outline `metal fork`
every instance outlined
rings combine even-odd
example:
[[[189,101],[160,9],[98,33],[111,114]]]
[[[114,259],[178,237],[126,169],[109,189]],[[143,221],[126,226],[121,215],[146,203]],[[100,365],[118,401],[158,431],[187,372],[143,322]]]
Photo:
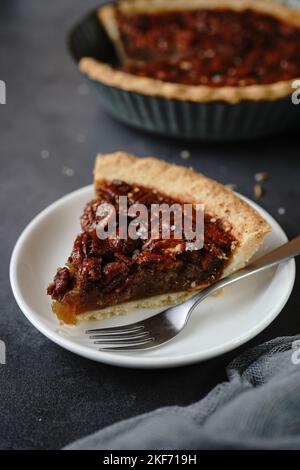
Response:
[[[118,327],[93,329],[85,331],[91,340],[95,340],[94,343],[101,345],[100,351],[113,352],[126,352],[144,350],[158,347],[168,342],[178,335],[185,327],[192,313],[197,305],[209,296],[219,290],[240,280],[286,261],[300,254],[300,235],[298,237],[274,250],[266,255],[253,262],[243,269],[227,277],[222,279],[180,304],[169,308],[145,320]]]

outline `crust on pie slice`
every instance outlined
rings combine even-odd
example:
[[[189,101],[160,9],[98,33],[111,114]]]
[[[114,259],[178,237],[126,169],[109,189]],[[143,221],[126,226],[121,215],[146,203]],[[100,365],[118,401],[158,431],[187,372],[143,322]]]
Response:
[[[99,81],[105,84],[126,90],[152,96],[157,96],[169,99],[185,100],[196,102],[224,101],[230,103],[235,103],[245,100],[274,100],[291,95],[293,89],[292,84],[297,77],[287,80],[282,80],[274,83],[216,87],[212,87],[208,85],[192,85],[173,83],[149,77],[139,76],[116,69],[107,64],[90,57],[83,57],[79,63],[80,70],[94,80]],[[164,11],[202,9],[208,9],[227,8],[239,11],[249,8],[258,12],[268,14],[296,26],[300,26],[300,11],[291,7],[272,0],[151,0],[121,0],[117,6],[112,4],[101,6],[98,11],[98,17],[115,46],[116,51],[122,64],[127,61],[125,52],[119,32],[116,16],[116,11],[118,7],[123,14],[128,15],[139,13],[154,13]]]
[[[191,203],[204,203],[206,212],[222,221],[224,228],[231,232],[237,242],[231,256],[230,260],[223,273],[223,277],[245,266],[260,247],[267,233],[271,232],[271,227],[259,213],[248,204],[237,196],[233,192],[217,182],[194,171],[193,169],[170,164],[152,157],[144,158],[139,158],[124,152],[117,152],[112,154],[102,155],[97,156],[94,172],[95,189],[102,181],[113,181],[117,179],[130,184],[141,185],[154,189],[172,198],[187,201]],[[135,301],[131,301],[105,308],[101,310],[83,313],[78,316],[78,320],[101,319],[114,315],[126,314],[136,308],[152,308],[179,303],[192,295],[194,291],[201,290],[197,288],[188,292],[169,293]]]

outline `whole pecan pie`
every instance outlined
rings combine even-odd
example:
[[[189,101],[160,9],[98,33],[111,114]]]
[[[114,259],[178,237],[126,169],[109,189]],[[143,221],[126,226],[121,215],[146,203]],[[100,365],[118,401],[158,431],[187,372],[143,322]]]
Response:
[[[206,287],[223,276],[243,267],[250,259],[259,247],[270,228],[266,222],[255,210],[224,186],[190,169],[163,162],[154,158],[138,158],[122,152],[109,155],[98,156],[95,167],[95,198],[87,204],[81,218],[82,232],[76,237],[71,254],[65,266],[58,269],[53,281],[47,289],[53,300],[53,311],[61,321],[71,324],[83,319],[101,319],[109,315],[125,313],[136,307],[154,307],[180,302],[195,292]],[[161,222],[158,231],[152,232],[152,207],[175,207],[184,209],[188,203],[193,208],[188,217],[192,228],[196,227],[196,206],[204,204],[201,244],[193,243],[172,211],[165,228]],[[141,206],[145,210],[146,224],[136,223],[136,237],[129,236],[129,231],[124,237],[124,216],[127,224],[134,221],[133,212],[141,213]],[[105,239],[99,235],[99,227],[107,230],[111,210],[115,215],[112,232],[106,231]],[[121,203],[126,197],[126,212]],[[164,236],[164,228],[168,229],[169,237]]]
[[[220,100],[233,103],[243,100],[271,100],[287,96],[292,93],[292,81],[300,77],[300,12],[280,3],[270,0],[122,0],[115,4],[105,5],[99,9],[98,16],[114,44],[121,63],[116,68],[90,57],[82,58],[79,65],[81,70],[95,80],[130,91],[173,99],[206,102]]]

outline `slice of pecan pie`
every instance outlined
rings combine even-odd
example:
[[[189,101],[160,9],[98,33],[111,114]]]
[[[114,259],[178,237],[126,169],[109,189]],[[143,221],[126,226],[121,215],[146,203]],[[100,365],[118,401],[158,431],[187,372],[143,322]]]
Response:
[[[74,323],[82,319],[101,319],[109,315],[125,313],[136,307],[153,307],[180,302],[196,291],[204,288],[221,277],[243,267],[258,249],[270,228],[266,221],[250,206],[222,185],[190,169],[163,162],[154,158],[137,158],[121,151],[110,155],[98,156],[95,167],[95,197],[85,207],[81,220],[82,232],[77,236],[70,256],[65,267],[59,269],[47,291],[53,300],[52,309],[59,319],[66,323]],[[204,204],[202,244],[191,243],[178,219],[171,213],[168,221],[169,237],[165,237],[162,222],[158,231],[151,232],[152,220],[150,216],[153,207],[173,207],[174,203],[179,210],[188,204],[194,209],[199,204]],[[147,223],[136,223],[136,237],[125,235],[121,219],[127,221],[126,230],[133,220],[132,210],[137,208],[140,216],[140,206],[144,208]],[[191,226],[195,228],[196,213],[193,209],[188,216]],[[107,230],[110,221],[108,207],[115,215],[111,231]],[[106,230],[106,238],[99,235],[99,227]],[[126,212],[121,203],[126,196]]]
[[[120,60],[119,66],[115,67],[90,57],[83,57],[80,62],[80,69],[94,79],[109,85],[135,92],[172,99],[205,102],[222,100],[233,103],[243,100],[272,100],[290,95],[293,91],[292,81],[300,77],[300,11],[278,2],[269,0],[121,0],[115,4],[103,5],[98,12],[98,17],[114,44]]]

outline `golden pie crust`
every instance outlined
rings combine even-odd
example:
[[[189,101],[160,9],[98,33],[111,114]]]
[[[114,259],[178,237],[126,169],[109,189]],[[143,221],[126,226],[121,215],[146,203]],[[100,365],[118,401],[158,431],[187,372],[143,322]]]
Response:
[[[243,86],[226,86],[218,88],[205,85],[189,85],[166,82],[154,78],[142,77],[117,70],[108,64],[89,57],[85,57],[80,60],[79,65],[80,70],[92,79],[117,88],[146,95],[179,100],[204,103],[216,101],[235,103],[246,100],[255,101],[265,100],[272,101],[291,95],[293,91],[292,83],[300,77],[296,77],[291,80],[280,81],[272,84],[262,84]],[[241,10],[250,8],[259,12],[271,15],[300,27],[300,10],[292,8],[273,0],[150,0],[121,0],[117,5],[125,15],[143,12],[147,13],[172,10],[207,9],[212,9],[220,7]],[[121,61],[125,60],[125,55],[119,35],[115,14],[115,7],[112,3],[99,8],[98,17],[114,44]]]

